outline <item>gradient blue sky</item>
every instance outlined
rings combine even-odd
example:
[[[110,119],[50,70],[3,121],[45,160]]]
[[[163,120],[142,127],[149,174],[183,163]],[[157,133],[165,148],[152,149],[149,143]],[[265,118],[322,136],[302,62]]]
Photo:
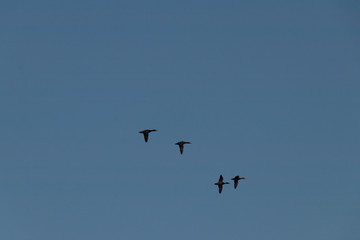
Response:
[[[6,240],[152,239],[167,240],[201,239],[302,240],[360,240],[359,144],[360,140],[360,6],[358,1],[323,0],[281,1],[252,0],[146,1],[1,1],[0,16],[1,33],[0,94],[1,123],[0,130],[0,238]],[[236,190],[228,184],[220,196],[214,184],[221,173],[226,181],[238,174],[247,177]],[[152,134],[147,145],[138,131],[154,127],[160,131]],[[174,143],[181,140],[191,141],[181,157]]]

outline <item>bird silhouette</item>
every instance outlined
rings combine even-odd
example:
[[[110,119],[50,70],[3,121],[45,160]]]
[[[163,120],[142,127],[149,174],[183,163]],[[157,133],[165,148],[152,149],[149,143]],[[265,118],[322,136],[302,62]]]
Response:
[[[233,180],[234,182],[234,187],[236,190],[238,183],[238,181],[244,179],[245,179],[247,178],[236,176],[230,180]]]
[[[191,144],[191,142],[180,141],[180,142],[175,143],[175,145],[178,145],[180,149],[180,153],[183,154],[184,144]]]
[[[219,194],[221,194],[223,187],[224,184],[229,184],[229,182],[223,182],[223,177],[221,174],[220,177],[217,183],[214,183],[214,185],[217,185],[219,189]]]
[[[149,133],[151,132],[158,131],[155,129],[151,130],[148,129],[138,132],[141,133],[145,136],[144,137],[145,142],[148,142]]]

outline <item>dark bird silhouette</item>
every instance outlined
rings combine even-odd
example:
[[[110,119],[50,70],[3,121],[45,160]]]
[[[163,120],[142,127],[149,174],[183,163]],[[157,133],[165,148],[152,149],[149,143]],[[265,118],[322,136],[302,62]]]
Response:
[[[238,183],[238,181],[244,179],[245,179],[247,178],[236,176],[230,180],[233,180],[234,182],[234,187],[236,190]]]
[[[183,141],[175,143],[175,145],[179,145],[181,155],[182,153],[183,155],[184,144],[191,144],[191,142],[188,142]]]
[[[155,129],[151,130],[147,129],[139,132],[140,134],[141,132],[144,136],[145,142],[148,142],[149,133],[151,132],[158,131]]]
[[[219,189],[219,194],[221,194],[223,187],[224,184],[229,184],[229,182],[223,182],[223,177],[221,174],[220,177],[217,183],[214,183],[214,185],[217,185]]]

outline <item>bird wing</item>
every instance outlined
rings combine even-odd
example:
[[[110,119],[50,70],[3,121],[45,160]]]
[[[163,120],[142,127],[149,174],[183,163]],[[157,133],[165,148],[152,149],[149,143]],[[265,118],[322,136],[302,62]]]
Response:
[[[183,154],[184,145],[183,147],[183,145],[179,145],[181,155],[182,154]]]
[[[147,132],[142,133],[144,134],[145,143],[146,142],[148,142],[148,139],[149,133]]]

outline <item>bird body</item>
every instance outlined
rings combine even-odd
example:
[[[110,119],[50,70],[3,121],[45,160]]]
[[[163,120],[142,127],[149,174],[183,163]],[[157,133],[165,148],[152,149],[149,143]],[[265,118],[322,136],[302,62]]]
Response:
[[[158,131],[156,129],[152,129],[152,130],[147,129],[139,132],[140,134],[141,132],[144,136],[145,143],[146,142],[148,142],[149,133],[151,132]]]
[[[180,142],[175,143],[175,145],[178,145],[180,149],[180,153],[183,154],[184,146],[184,144],[191,144],[191,142],[180,141]]]
[[[229,184],[229,182],[223,182],[223,177],[221,174],[220,177],[217,183],[214,183],[214,185],[217,185],[219,189],[219,194],[221,194],[223,187],[224,184]]]

